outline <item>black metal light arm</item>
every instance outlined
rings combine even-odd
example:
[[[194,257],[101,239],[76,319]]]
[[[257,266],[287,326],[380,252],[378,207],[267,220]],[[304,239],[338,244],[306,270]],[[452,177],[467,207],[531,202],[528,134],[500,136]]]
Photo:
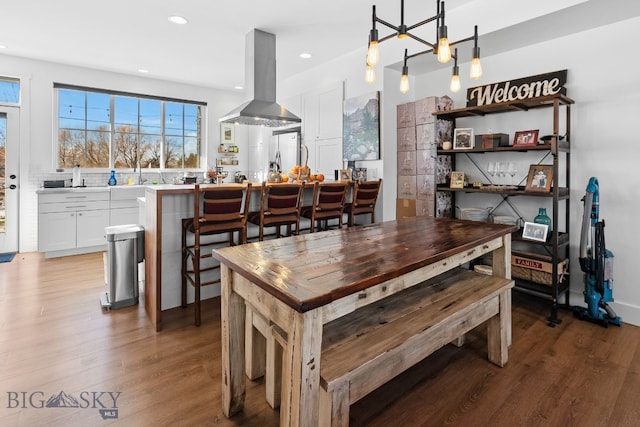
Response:
[[[436,7],[437,11],[436,15],[409,26],[405,25],[404,6],[404,0],[401,0],[400,21],[400,25],[396,26],[376,16],[376,5],[373,6],[372,21],[372,27],[369,38],[370,46],[377,50],[377,46],[370,42],[374,41],[378,44],[395,37],[409,37],[416,41],[429,47],[428,49],[409,55],[405,48],[403,71],[403,75],[408,73],[407,61],[412,58],[430,53],[438,53],[438,46],[441,38],[447,38],[447,27],[445,23],[445,2],[441,0],[436,0]],[[411,31],[417,28],[430,23],[436,21],[436,43],[429,42],[411,33]],[[474,41],[473,54],[474,62],[480,57],[478,43],[478,35],[477,26],[475,26],[473,35],[456,41],[447,43],[449,48],[470,41]],[[378,39],[378,32],[376,28],[376,22],[394,31],[393,33]],[[453,66],[457,68],[457,48],[455,53],[450,56],[455,59],[456,64]],[[444,58],[439,58],[440,61],[444,62],[448,60],[448,55],[445,54]]]

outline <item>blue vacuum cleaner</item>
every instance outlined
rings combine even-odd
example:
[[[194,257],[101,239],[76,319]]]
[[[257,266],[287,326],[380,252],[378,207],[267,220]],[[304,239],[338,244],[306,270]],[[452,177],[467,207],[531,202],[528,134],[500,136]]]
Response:
[[[604,220],[599,221],[599,187],[597,178],[591,177],[587,186],[585,195],[582,200],[584,204],[580,242],[580,249],[579,262],[584,275],[585,289],[583,293],[588,308],[573,306],[573,313],[581,319],[594,322],[606,327],[610,324],[621,326],[621,319],[607,303],[614,301],[612,292],[613,284],[613,255],[605,246],[604,228],[605,224]]]

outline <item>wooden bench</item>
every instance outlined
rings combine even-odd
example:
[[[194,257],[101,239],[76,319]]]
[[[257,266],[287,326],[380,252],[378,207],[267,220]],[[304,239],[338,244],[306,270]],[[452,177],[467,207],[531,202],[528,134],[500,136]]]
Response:
[[[435,278],[350,313],[325,325],[323,335],[321,366],[321,420],[324,425],[348,425],[349,406],[448,343],[461,346],[465,333],[488,320],[488,359],[500,367],[507,363],[511,321],[510,290],[513,286],[513,280],[486,275],[457,268]],[[266,399],[271,407],[276,408],[280,405],[282,350],[286,345],[287,335],[275,325],[270,325],[261,317],[247,306],[246,357],[247,376],[252,380],[265,375]],[[266,355],[266,359],[255,356]]]
[[[324,328],[321,360],[320,425],[345,426],[349,425],[349,406],[448,343],[453,342],[478,325],[487,322],[488,357],[490,361],[501,367],[508,363],[508,343],[511,318],[510,293],[514,282],[510,279],[489,276],[458,268],[356,311],[327,324]]]

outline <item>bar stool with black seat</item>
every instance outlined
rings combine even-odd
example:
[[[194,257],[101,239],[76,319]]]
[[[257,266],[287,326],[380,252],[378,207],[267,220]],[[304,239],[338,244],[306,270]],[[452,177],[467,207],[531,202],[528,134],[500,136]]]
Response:
[[[355,226],[355,217],[359,215],[371,215],[371,223],[375,223],[375,207],[381,185],[382,179],[377,180],[365,181],[356,181],[354,189],[352,201],[345,204],[344,210],[348,217],[347,223],[349,228]]]
[[[346,194],[349,183],[348,181],[325,183],[327,182],[316,182],[314,188],[312,205],[302,207],[301,216],[310,220],[310,232],[314,232],[317,224],[320,229],[327,230],[329,219],[337,219],[339,228],[343,227],[343,216]],[[323,222],[324,226],[320,226]]]
[[[277,238],[281,237],[281,226],[287,226],[287,236],[294,234],[299,234],[300,226],[300,213],[302,205],[302,196],[304,189],[304,183],[269,183],[263,182],[261,188],[260,210],[256,212],[249,212],[248,221],[259,226],[259,241],[264,240],[264,227],[275,227],[275,235]]]
[[[194,187],[194,217],[182,219],[182,306],[187,307],[187,281],[193,286],[195,291],[195,325],[200,326],[201,320],[200,287],[220,282],[220,277],[206,281],[202,281],[202,273],[219,269],[219,263],[214,263],[211,250],[215,246],[228,244],[232,246],[236,244],[234,238],[235,233],[239,232],[239,243],[244,244],[247,240],[246,228],[251,192],[251,183],[245,185],[201,186],[197,184]],[[202,239],[203,237],[223,234],[228,233],[228,241],[211,238]],[[188,245],[189,235],[193,235],[193,245]],[[210,259],[206,266],[201,265],[204,259]],[[191,258],[191,270],[188,265]]]

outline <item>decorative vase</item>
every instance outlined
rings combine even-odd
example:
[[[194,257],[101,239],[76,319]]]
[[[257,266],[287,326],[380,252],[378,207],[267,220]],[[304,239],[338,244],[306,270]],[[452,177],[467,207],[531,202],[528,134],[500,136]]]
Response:
[[[115,171],[113,170],[112,169],[110,177],[108,181],[108,185],[110,186],[114,186],[117,185],[117,181],[115,175]]]
[[[539,208],[539,210],[538,214],[534,219],[534,223],[547,225],[548,227],[547,238],[551,235],[552,230],[551,221],[550,217],[547,215],[546,208]]]

